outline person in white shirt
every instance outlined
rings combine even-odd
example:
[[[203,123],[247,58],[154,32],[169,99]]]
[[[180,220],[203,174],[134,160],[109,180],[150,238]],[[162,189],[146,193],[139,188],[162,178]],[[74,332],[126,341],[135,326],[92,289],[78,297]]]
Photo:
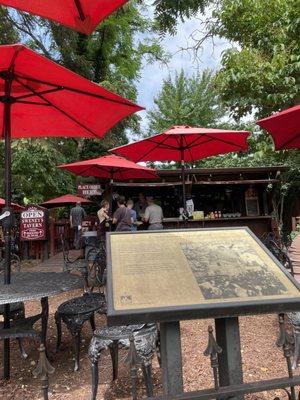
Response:
[[[163,213],[162,208],[158,205],[154,203],[153,197],[150,196],[146,198],[147,200],[148,206],[145,211],[145,213],[143,219],[144,222],[148,222],[149,224],[148,230],[159,230],[163,229],[163,224],[162,226],[163,218]]]

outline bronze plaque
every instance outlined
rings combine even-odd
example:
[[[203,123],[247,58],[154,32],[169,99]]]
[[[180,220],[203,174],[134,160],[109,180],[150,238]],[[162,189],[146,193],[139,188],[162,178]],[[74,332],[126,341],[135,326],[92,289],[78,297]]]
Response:
[[[109,235],[108,244],[109,256],[108,260],[109,276],[109,310],[108,315],[113,314],[135,313],[139,310],[146,312],[157,310],[179,309],[183,310],[201,307],[217,309],[218,305],[231,304],[242,306],[248,303],[277,302],[289,301],[300,302],[300,292],[295,281],[290,277],[247,228],[236,228],[232,229],[218,229],[186,230],[127,233],[113,233]]]

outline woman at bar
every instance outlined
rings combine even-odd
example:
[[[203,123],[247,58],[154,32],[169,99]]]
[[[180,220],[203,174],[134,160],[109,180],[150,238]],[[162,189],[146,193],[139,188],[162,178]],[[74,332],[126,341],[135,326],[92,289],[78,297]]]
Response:
[[[110,219],[109,214],[109,202],[106,200],[102,200],[100,207],[100,208],[97,213],[98,219],[99,219],[98,230],[99,239],[105,241],[106,233],[109,229],[109,223]]]

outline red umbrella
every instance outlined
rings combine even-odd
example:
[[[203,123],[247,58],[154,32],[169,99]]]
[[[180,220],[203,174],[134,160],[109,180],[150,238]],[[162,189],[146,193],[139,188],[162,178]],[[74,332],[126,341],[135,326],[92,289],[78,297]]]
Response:
[[[113,181],[121,181],[135,179],[157,179],[158,177],[155,170],[144,166],[139,165],[122,157],[114,155],[108,155],[101,157],[59,166],[59,167],[67,170],[77,175],[84,176],[92,176],[102,178],[110,179],[110,191],[112,191]],[[112,210],[112,197],[110,194],[110,213]]]
[[[269,132],[272,136],[274,141],[276,150],[298,148],[300,148],[300,105],[298,105],[288,109],[265,118],[258,121],[257,122],[258,125]]]
[[[67,194],[62,196],[61,196],[47,201],[41,204],[42,206],[47,208],[64,207],[67,205],[71,204],[75,204],[79,202],[83,204],[92,204],[93,202],[87,199],[77,196],[71,194]]]
[[[0,115],[2,136],[5,140],[5,206],[4,211],[9,211],[11,204],[11,138],[30,137],[45,137],[49,136],[62,137],[78,137],[97,138],[101,137],[118,122],[127,116],[142,108],[121,97],[47,59],[22,45],[0,46]],[[11,221],[9,217],[2,223],[5,233],[5,263],[4,280],[5,284],[10,284],[10,241]],[[9,379],[9,340],[5,338],[4,353],[4,377]],[[5,312],[5,327],[9,327],[9,304]]]
[[[183,201],[184,211],[186,211],[185,174],[185,162],[189,162],[216,155],[245,150],[248,148],[247,139],[249,132],[206,128],[195,128],[188,126],[174,126],[164,132],[130,144],[112,149],[111,152],[127,157],[135,162],[142,161],[181,161],[182,167],[183,195]]]
[[[103,157],[62,165],[58,167],[68,170],[76,175],[85,176],[90,176],[109,179],[112,181],[119,181],[135,179],[154,179],[158,178],[155,170],[144,166],[139,165],[122,157],[114,155],[108,155]]]
[[[99,23],[107,17],[118,8],[124,4],[129,0],[42,0],[0,0],[0,4],[7,6],[13,7],[19,10],[24,11],[46,18],[53,20],[61,24],[86,34],[92,33]]]
[[[15,203],[11,203],[11,205],[14,211],[21,211],[25,208],[24,207],[20,205]],[[5,200],[2,198],[0,198],[0,208],[3,208],[5,205]]]

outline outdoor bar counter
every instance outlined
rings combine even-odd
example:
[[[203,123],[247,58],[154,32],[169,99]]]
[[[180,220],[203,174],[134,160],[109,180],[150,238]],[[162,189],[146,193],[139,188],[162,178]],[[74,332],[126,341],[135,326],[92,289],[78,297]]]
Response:
[[[256,216],[258,217],[240,216],[242,217],[228,218],[205,219],[197,220],[190,219],[185,222],[179,218],[164,218],[163,223],[165,229],[172,229],[195,228],[201,228],[236,227],[248,226],[257,236],[261,237],[266,233],[272,230],[271,222],[273,217],[269,216]]]
[[[139,193],[153,196],[157,204],[161,205],[164,215],[163,225],[165,229],[235,227],[248,226],[259,238],[273,230],[277,223],[272,219],[273,211],[273,199],[283,174],[286,168],[281,166],[273,167],[241,168],[227,168],[205,169],[196,168],[188,169],[186,173],[186,185],[187,199],[192,200],[194,211],[199,215],[191,217],[186,221],[180,218],[178,210],[182,205],[182,194],[181,171],[176,169],[168,170],[157,170],[160,180],[156,182],[124,182],[116,183],[114,191],[136,201]],[[139,229],[148,229],[143,224]]]

